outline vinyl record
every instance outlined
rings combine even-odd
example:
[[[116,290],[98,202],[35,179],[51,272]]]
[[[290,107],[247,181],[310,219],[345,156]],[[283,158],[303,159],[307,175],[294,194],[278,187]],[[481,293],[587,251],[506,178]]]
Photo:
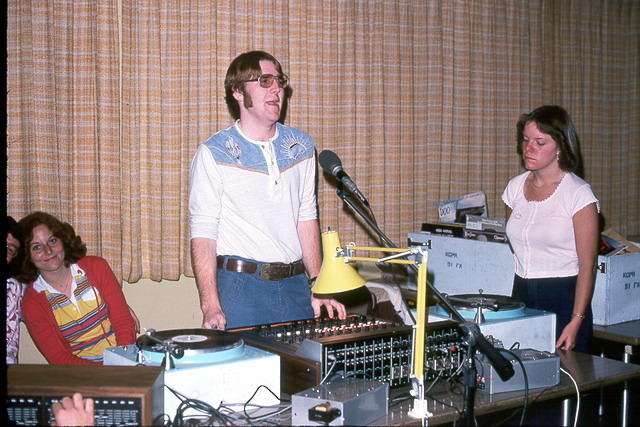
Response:
[[[460,294],[458,295],[450,295],[449,298],[450,302],[457,308],[463,310],[473,310],[480,305],[488,310],[501,311],[517,310],[525,308],[525,304],[519,300],[515,298],[503,295],[487,294]]]
[[[156,340],[179,347],[183,350],[185,355],[194,355],[198,354],[222,352],[239,348],[244,345],[243,340],[235,335],[228,332],[209,329],[176,329],[172,330],[156,331],[151,335],[157,339],[155,340],[146,334],[139,337],[136,342],[139,348],[145,351],[156,352],[165,352],[165,347],[162,343],[158,343]]]

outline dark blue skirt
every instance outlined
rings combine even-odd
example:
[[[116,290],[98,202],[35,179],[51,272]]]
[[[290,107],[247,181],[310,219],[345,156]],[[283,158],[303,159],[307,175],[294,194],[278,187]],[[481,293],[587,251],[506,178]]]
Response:
[[[571,319],[573,310],[577,276],[552,278],[528,279],[515,275],[513,287],[512,296],[522,301],[528,307],[552,312],[556,314],[556,341],[560,336],[561,332]],[[574,351],[588,353],[593,331],[593,318],[590,303],[576,338],[576,345]]]

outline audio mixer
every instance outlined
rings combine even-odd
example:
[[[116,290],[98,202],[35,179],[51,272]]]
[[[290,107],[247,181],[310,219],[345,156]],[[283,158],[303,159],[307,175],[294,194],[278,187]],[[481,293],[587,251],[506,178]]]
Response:
[[[410,384],[413,338],[413,327],[355,314],[342,319],[317,318],[228,330],[240,335],[248,344],[281,355],[281,391],[292,394],[318,384],[322,381],[340,378],[361,378],[386,382],[392,390],[408,388]],[[454,321],[444,321],[427,325],[427,335],[425,341],[425,380],[448,377],[457,369],[463,353],[460,349],[462,339]]]

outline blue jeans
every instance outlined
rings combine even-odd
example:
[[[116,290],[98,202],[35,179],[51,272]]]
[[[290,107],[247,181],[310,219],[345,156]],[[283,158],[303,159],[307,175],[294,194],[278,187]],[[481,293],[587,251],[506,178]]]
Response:
[[[560,336],[561,332],[572,318],[577,276],[553,278],[525,279],[515,274],[512,296],[521,300],[527,307],[556,313],[556,341]],[[593,330],[593,320],[591,306],[589,305],[576,338],[576,344],[573,350],[588,353]]]
[[[277,281],[263,279],[258,272],[253,274],[241,273],[218,269],[217,273],[218,293],[227,322],[226,329],[311,318],[313,317],[313,310],[311,304],[311,293],[306,273],[293,276]],[[234,256],[229,258],[240,259],[255,262],[244,258]]]

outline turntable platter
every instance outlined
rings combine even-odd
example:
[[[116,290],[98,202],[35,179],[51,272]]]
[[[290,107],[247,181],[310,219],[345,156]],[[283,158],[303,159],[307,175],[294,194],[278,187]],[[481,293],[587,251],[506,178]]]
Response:
[[[175,329],[154,332],[153,336],[158,340],[183,350],[184,356],[175,360],[176,365],[195,364],[219,362],[242,355],[244,351],[244,341],[232,333],[218,330],[204,329]],[[136,341],[137,346],[141,349],[144,355],[148,360],[160,362],[165,355],[165,346],[155,341],[147,335],[141,335]]]
[[[485,306],[489,305],[494,306],[500,310],[511,310],[518,309],[525,306],[521,301],[515,298],[503,295],[487,294],[461,294],[450,296],[450,298],[454,306],[460,309],[474,309],[481,304]]]
[[[450,295],[448,298],[451,303],[465,319],[474,319],[478,305],[483,307],[482,311],[485,319],[505,319],[509,318],[520,317],[524,315],[526,307],[524,303],[515,298],[503,295],[487,294],[461,294],[457,295]],[[438,304],[436,311],[438,315],[444,316],[448,316],[447,311]]]

